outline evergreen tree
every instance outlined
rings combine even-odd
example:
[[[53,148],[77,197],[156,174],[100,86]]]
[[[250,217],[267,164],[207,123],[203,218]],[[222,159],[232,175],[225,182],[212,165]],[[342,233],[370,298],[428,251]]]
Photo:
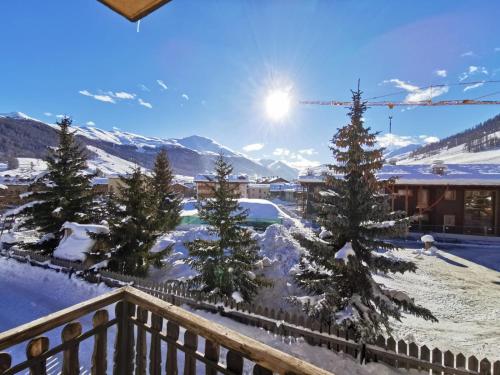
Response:
[[[317,196],[318,222],[324,228],[319,236],[298,238],[307,251],[300,262],[300,269],[296,276],[296,282],[309,294],[308,298],[293,297],[292,301],[302,306],[309,315],[328,324],[339,324],[347,328],[353,328],[360,340],[372,340],[384,330],[390,332],[389,318],[400,319],[403,311],[429,320],[437,321],[430,311],[417,305],[403,292],[389,289],[373,280],[372,274],[415,272],[415,264],[390,256],[395,247],[382,239],[391,236],[397,236],[406,232],[409,220],[403,212],[391,212],[386,189],[394,180],[378,181],[375,173],[383,167],[383,149],[375,148],[376,134],[363,126],[363,113],[367,110],[359,89],[353,93],[353,103],[348,115],[351,123],[339,129],[332,139],[330,148],[337,163],[329,166],[330,172],[326,177],[326,188]]]
[[[259,249],[249,230],[242,226],[249,212],[242,209],[238,202],[239,194],[229,182],[229,178],[233,170],[232,166],[226,162],[221,153],[215,163],[215,186],[212,191],[213,198],[203,199],[198,202],[199,218],[209,226],[210,234],[217,238],[209,240],[197,239],[185,244],[189,251],[188,262],[199,274],[191,280],[190,288],[221,296],[227,296],[239,302],[241,298],[249,302],[257,292],[260,287],[265,285],[265,280],[254,274],[255,264],[260,258],[258,253]]]
[[[149,253],[158,236],[155,230],[154,216],[155,212],[155,202],[148,185],[148,179],[138,166],[130,175],[120,177],[121,184],[118,194],[109,200],[107,210],[109,217],[108,221],[110,233],[106,235],[99,235],[94,238],[100,239],[107,238],[109,248],[111,252],[111,258],[108,266],[111,270],[144,277],[147,273],[150,265],[161,266],[161,260],[172,247],[156,253]]]
[[[65,117],[58,122],[59,128],[59,145],[55,148],[50,149],[46,160],[48,167],[48,172],[36,181],[31,188],[35,191],[33,195],[33,200],[39,203],[27,209],[23,212],[28,215],[25,226],[37,229],[43,236],[39,243],[28,246],[47,252],[53,251],[60,239],[60,231],[62,224],[68,221],[82,223],[88,223],[91,217],[91,206],[93,197],[91,181],[93,176],[85,173],[87,157],[85,152],[76,141],[74,134],[69,130],[72,122],[70,118]]]
[[[154,166],[151,180],[151,184],[156,208],[154,216],[155,228],[160,233],[174,229],[180,222],[180,212],[182,208],[182,198],[175,193],[173,189],[173,173],[165,149],[161,149],[157,155]]]

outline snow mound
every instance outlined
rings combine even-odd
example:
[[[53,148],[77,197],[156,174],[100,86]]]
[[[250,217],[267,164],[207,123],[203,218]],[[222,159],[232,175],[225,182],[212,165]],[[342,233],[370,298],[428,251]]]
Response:
[[[290,304],[285,299],[297,293],[297,288],[293,280],[293,271],[296,267],[304,250],[293,236],[294,228],[287,228],[283,225],[277,224],[273,224],[268,227],[263,234],[256,233],[254,237],[257,241],[260,247],[260,253],[263,258],[261,262],[262,274],[273,283],[273,287],[263,288],[255,298],[255,303],[260,303],[266,306],[271,306],[275,308],[290,308]]]
[[[426,242],[433,242],[435,241],[433,237],[434,236],[428,235],[424,235],[421,237],[421,241],[425,243]]]
[[[238,200],[240,205],[244,210],[248,210],[248,219],[273,219],[275,220],[285,218],[289,218],[289,216],[285,213],[275,204],[267,200],[259,199],[242,198]]]
[[[109,233],[109,228],[103,225],[89,224],[80,224],[71,222],[67,222],[63,224],[62,228],[65,232],[63,237],[53,253],[54,257],[74,261],[84,261],[96,242],[89,236],[89,233],[102,234]]]

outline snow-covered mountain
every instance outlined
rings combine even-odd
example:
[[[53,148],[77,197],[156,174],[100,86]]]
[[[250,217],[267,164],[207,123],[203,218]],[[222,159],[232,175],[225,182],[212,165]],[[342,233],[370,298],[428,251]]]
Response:
[[[80,127],[76,126],[72,129],[76,132],[78,141],[86,146],[90,154],[89,167],[95,166],[105,173],[123,173],[135,164],[147,168],[151,168],[159,148],[165,148],[167,152],[174,171],[178,175],[191,176],[212,171],[215,158],[221,151],[228,158],[237,174],[246,174],[253,177],[281,175],[279,169],[273,170],[208,138],[195,135],[189,137],[177,139],[167,139],[155,137],[149,137],[122,131],[116,128],[112,130],[105,130],[88,126]],[[56,125],[42,122],[19,112],[0,115],[0,160],[5,159],[11,156],[41,159],[45,156],[47,147],[57,145],[57,138]],[[288,173],[284,178],[290,178]]]
[[[290,181],[298,178],[299,170],[291,166],[285,162],[280,160],[278,161],[270,159],[259,159],[259,163],[271,170],[275,176],[279,176]]]

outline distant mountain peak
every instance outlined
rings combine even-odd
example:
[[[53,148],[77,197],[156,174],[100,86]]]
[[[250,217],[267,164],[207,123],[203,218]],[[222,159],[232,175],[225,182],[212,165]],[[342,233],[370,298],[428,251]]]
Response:
[[[22,112],[11,112],[9,113],[2,113],[1,112],[0,117],[15,119],[26,120],[31,120],[40,122],[40,120],[33,118]]]

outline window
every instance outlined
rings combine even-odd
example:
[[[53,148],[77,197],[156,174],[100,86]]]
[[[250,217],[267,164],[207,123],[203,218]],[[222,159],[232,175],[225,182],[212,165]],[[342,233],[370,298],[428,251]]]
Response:
[[[418,192],[418,199],[417,208],[426,208],[428,207],[429,197],[429,190],[425,189],[420,189]]]
[[[409,197],[413,196],[413,194],[412,190],[408,189],[409,190],[403,189],[398,189],[397,191],[397,195],[400,196],[406,196],[406,194],[407,192]]]
[[[456,200],[456,190],[446,190],[444,194],[444,199],[447,200]]]
[[[493,226],[494,218],[494,192],[486,190],[465,190],[464,215],[464,224],[469,231],[483,232],[488,230]]]
[[[455,215],[447,214],[446,213],[443,217],[443,225],[446,226],[455,226]]]

